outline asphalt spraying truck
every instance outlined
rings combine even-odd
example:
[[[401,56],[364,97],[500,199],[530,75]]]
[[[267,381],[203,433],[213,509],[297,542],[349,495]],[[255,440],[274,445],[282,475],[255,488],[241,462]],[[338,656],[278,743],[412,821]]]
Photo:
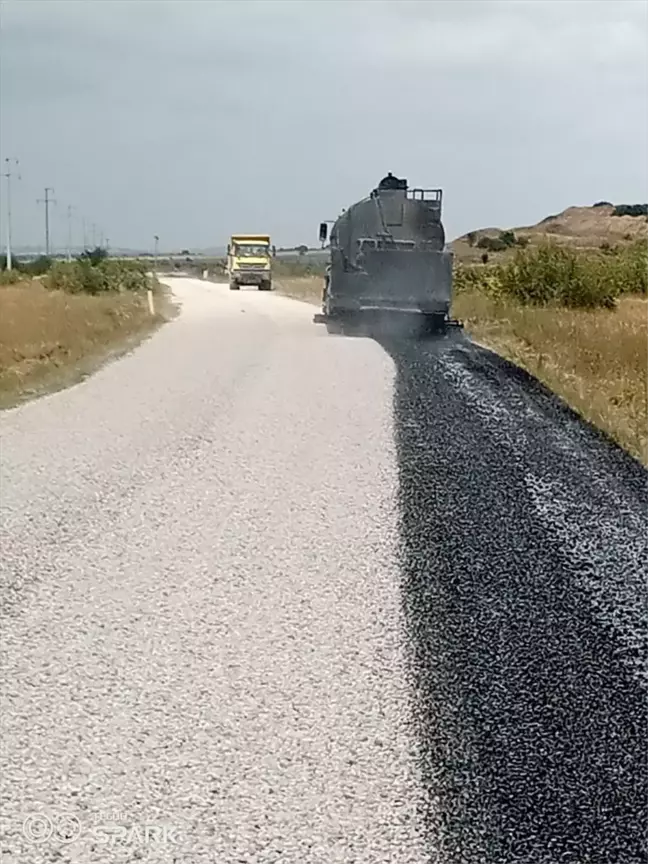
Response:
[[[442,189],[409,188],[406,180],[400,179],[389,173],[367,197],[346,209],[332,225],[330,233],[330,259],[327,269],[322,301],[324,318],[338,318],[371,310],[386,313],[415,313],[436,324],[454,323],[448,318],[452,297],[453,273],[453,254],[445,246],[445,231],[441,220],[442,204]],[[321,222],[319,238],[322,245],[327,241],[328,223]]]

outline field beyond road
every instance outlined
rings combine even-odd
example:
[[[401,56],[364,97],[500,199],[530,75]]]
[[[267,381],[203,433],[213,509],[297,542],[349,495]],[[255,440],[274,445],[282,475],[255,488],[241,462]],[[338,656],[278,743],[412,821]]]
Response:
[[[156,315],[150,316],[145,292],[106,292],[94,295],[48,289],[35,279],[0,286],[0,409],[13,406],[28,398],[58,389],[80,381],[106,361],[130,349],[159,326],[172,312],[165,295],[156,291]]]

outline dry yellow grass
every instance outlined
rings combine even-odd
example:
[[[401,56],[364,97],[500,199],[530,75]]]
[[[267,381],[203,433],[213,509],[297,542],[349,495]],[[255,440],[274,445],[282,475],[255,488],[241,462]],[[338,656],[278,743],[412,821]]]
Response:
[[[604,431],[644,464],[648,466],[648,300],[637,297],[623,297],[616,311],[602,310],[591,311],[524,307],[496,301],[477,292],[458,294],[453,305],[453,313],[464,321],[467,330],[474,339],[527,370],[562,398],[584,418]]]
[[[301,300],[314,303],[321,303],[324,284],[324,277],[306,276],[304,277],[282,277],[274,280],[275,287],[282,294]]]
[[[113,293],[96,296],[49,291],[35,280],[0,287],[0,407],[9,407],[40,393],[58,389],[81,380],[110,358],[134,346],[138,340],[155,329],[173,311],[166,300],[154,318],[149,315],[146,297],[136,293]]]

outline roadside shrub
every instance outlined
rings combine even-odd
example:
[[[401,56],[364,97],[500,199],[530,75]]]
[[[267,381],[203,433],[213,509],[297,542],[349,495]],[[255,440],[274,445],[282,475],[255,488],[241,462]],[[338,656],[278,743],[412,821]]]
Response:
[[[501,268],[500,275],[503,292],[523,304],[538,305],[554,304],[575,307],[606,305],[613,300],[615,293],[608,284],[599,279],[594,283],[590,280],[577,255],[573,250],[546,243],[533,250],[518,251],[514,259]]]
[[[25,274],[29,276],[40,276],[48,273],[51,268],[53,263],[53,259],[47,256],[41,255],[33,261],[27,262],[17,261],[17,268]]]
[[[648,295],[648,247],[644,241],[636,241],[631,245],[616,252],[614,264],[615,277],[621,287],[620,293],[627,294],[640,294],[644,296]]]
[[[648,247],[641,241],[623,249],[615,248],[604,251],[582,251],[547,243],[533,249],[518,249],[513,259],[503,264],[477,267],[457,265],[454,272],[455,287],[458,292],[468,289],[476,290],[495,298],[509,298],[520,304],[537,306],[556,305],[571,308],[583,308],[612,307],[621,294],[648,294]]]
[[[502,288],[499,276],[499,265],[488,265],[486,261],[482,266],[468,265],[456,263],[453,273],[454,290],[458,293],[474,291],[478,291],[496,299],[502,295]]]
[[[9,270],[4,269],[0,271],[0,285],[12,285],[25,279],[25,275],[21,272],[15,269]]]
[[[114,261],[106,261],[101,267],[106,270],[110,281],[118,287],[112,290],[132,291],[137,291],[146,290],[149,284],[149,278],[147,275],[148,267],[142,262],[129,262],[116,260]]]
[[[107,249],[98,246],[91,250],[86,250],[79,256],[78,260],[87,261],[94,266],[107,258]]]
[[[57,262],[52,266],[45,285],[52,290],[59,290],[74,294],[81,293],[96,295],[106,292],[133,292],[147,289],[149,282],[146,265],[142,262],[113,260],[105,258],[94,263],[89,257],[82,257],[73,262]]]
[[[487,237],[480,238],[476,245],[479,248],[494,252],[503,251],[506,249],[516,247],[526,247],[529,241],[527,237],[518,238],[512,230],[501,231],[497,238]]]
[[[25,261],[16,257],[12,257],[12,269],[8,272],[6,253],[0,256],[0,284],[13,284],[18,281],[44,275],[48,273],[53,263],[53,259],[47,256],[42,255],[32,261]]]
[[[508,248],[508,244],[500,239],[499,238],[481,237],[477,243],[477,248],[484,249],[493,252],[502,251]]]
[[[504,243],[506,247],[516,246],[516,237],[513,231],[508,230],[500,232],[499,238],[500,242]]]

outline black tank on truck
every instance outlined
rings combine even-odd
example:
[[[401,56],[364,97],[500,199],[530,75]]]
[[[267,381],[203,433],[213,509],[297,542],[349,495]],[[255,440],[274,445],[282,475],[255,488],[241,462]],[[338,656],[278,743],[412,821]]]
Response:
[[[453,275],[453,254],[445,246],[445,233],[441,218],[442,210],[442,189],[409,188],[406,180],[400,179],[389,173],[366,198],[352,205],[335,220],[330,231],[330,256],[323,294],[323,315],[328,318],[337,318],[370,310],[416,313],[439,324],[450,323],[449,314],[452,297]],[[320,243],[325,244],[329,226],[323,221],[320,225]]]

